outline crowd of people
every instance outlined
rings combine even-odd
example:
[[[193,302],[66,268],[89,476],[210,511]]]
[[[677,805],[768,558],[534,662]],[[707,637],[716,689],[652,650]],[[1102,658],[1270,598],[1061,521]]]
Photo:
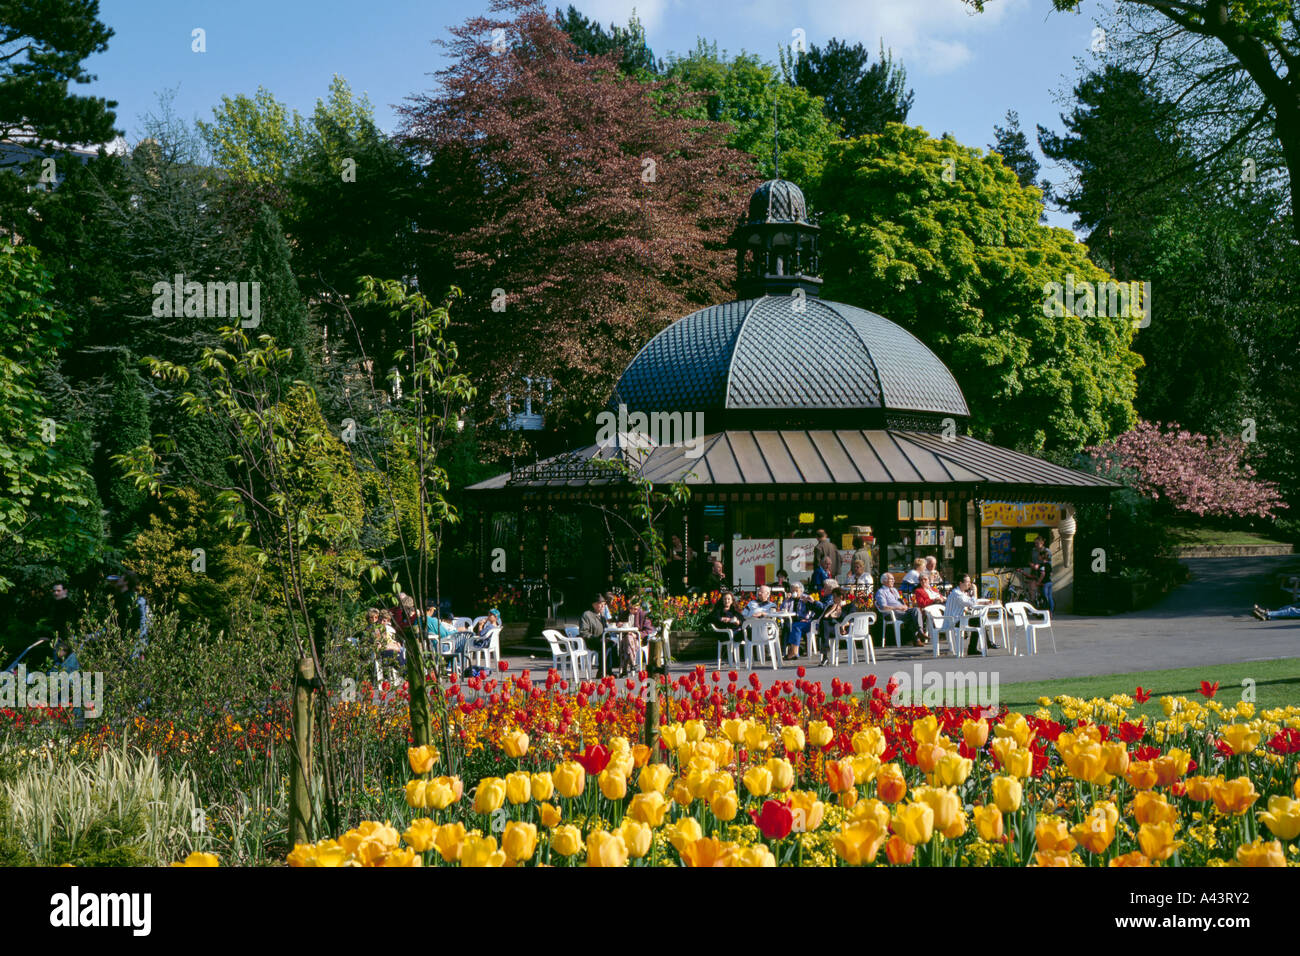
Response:
[[[449,649],[448,657],[458,673],[463,671],[470,651],[486,649],[491,646],[492,631],[502,626],[501,612],[494,607],[469,624],[457,624],[450,601],[429,601],[422,613],[412,595],[401,591],[395,605],[387,608],[372,607],[367,610],[365,631],[376,655],[382,663],[397,667],[406,667],[406,640],[413,635],[421,639],[431,653],[437,649]]]

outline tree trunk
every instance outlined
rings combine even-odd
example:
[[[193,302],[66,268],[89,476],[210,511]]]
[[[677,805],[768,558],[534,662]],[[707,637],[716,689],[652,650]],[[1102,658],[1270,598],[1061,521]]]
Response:
[[[311,837],[313,814],[311,790],[313,745],[312,696],[312,684],[315,678],[315,666],[311,657],[302,657],[298,660],[294,681],[292,709],[291,767],[289,803],[289,838],[292,845],[309,842]]]
[[[644,731],[644,742],[650,749],[650,762],[654,762],[658,754],[658,747],[660,736],[660,719],[661,713],[658,692],[658,679],[656,675],[651,678],[650,686],[649,699],[647,704]]]
[[[432,731],[426,682],[426,670],[419,636],[413,628],[408,631],[406,639],[406,662],[409,697],[409,714],[413,744],[418,747],[432,743]]]

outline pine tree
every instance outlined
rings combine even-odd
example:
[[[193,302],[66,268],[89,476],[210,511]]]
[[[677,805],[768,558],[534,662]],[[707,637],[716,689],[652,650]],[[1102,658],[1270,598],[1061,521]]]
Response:
[[[138,488],[111,459],[113,455],[126,453],[149,442],[151,433],[148,403],[143,383],[131,359],[130,352],[119,356],[110,376],[110,406],[102,430],[96,470],[101,495],[109,511],[110,525],[115,538],[119,540],[138,525],[147,497],[146,492]]]

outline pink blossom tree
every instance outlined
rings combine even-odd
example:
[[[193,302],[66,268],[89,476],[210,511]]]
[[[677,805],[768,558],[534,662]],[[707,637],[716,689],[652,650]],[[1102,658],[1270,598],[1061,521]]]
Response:
[[[1181,512],[1210,517],[1275,517],[1277,509],[1288,507],[1279,494],[1277,483],[1260,480],[1247,461],[1247,443],[1236,436],[1212,437],[1182,429],[1175,423],[1161,424],[1142,421],[1133,429],[1105,443],[1087,449],[1097,463],[1100,472],[1119,479],[1126,472],[1134,489]]]

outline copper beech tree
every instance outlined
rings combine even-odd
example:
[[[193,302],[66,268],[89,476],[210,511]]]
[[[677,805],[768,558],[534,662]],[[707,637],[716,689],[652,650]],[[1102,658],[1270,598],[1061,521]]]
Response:
[[[527,375],[552,377],[560,424],[571,424],[605,403],[618,373],[649,337],[682,313],[727,297],[734,257],[721,245],[756,180],[753,157],[725,146],[728,126],[685,115],[700,95],[675,82],[629,78],[619,71],[619,51],[601,57],[582,53],[540,4],[526,0],[496,0],[488,16],[475,17],[450,32],[451,66],[438,74],[438,90],[411,98],[402,109],[404,141],[430,157],[425,196],[439,212],[425,228],[423,286],[459,285],[466,295],[453,332],[483,397],[503,411],[501,398]]]

